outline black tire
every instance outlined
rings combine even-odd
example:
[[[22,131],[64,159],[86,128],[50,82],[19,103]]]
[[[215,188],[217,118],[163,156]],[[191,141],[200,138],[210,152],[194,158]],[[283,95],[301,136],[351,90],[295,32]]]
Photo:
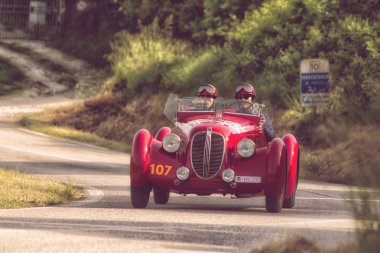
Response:
[[[285,199],[283,204],[283,208],[293,208],[295,205],[296,189],[294,189],[294,191],[290,198]]]
[[[148,204],[150,195],[151,187],[149,184],[147,184],[140,188],[137,188],[131,185],[130,187],[131,193],[131,198],[132,206],[135,208],[146,208],[147,204]]]
[[[154,187],[153,190],[153,194],[155,203],[158,204],[167,204],[169,199],[170,192],[167,190],[156,187]]]
[[[297,166],[296,183],[294,189],[294,191],[290,198],[285,199],[284,201],[283,208],[293,208],[295,205],[296,193],[297,187],[298,189],[299,172],[299,164],[300,156],[300,152],[298,149]]]
[[[266,208],[267,212],[272,213],[277,213],[281,212],[284,201],[285,190],[286,184],[286,175],[287,169],[286,171],[287,164],[286,155],[287,155],[285,150],[285,155],[284,160],[285,158],[284,165],[284,174],[282,182],[281,192],[277,195],[273,196],[266,196],[265,198],[266,204]]]

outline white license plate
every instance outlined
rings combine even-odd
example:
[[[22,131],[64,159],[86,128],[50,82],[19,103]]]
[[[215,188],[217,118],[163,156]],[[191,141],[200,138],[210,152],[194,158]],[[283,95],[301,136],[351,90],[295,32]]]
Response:
[[[235,182],[246,183],[261,183],[261,177],[257,177],[245,176],[235,176]]]

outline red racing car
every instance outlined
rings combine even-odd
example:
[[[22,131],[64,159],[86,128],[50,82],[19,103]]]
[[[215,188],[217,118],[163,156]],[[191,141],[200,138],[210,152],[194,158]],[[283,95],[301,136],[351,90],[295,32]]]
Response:
[[[152,189],[155,203],[164,205],[168,202],[170,192],[178,193],[183,195],[190,194],[205,196],[217,193],[225,195],[230,194],[234,197],[241,198],[259,196],[265,196],[266,206],[266,211],[277,213],[283,208],[290,208],[294,207],[299,174],[299,146],[295,136],[287,134],[281,138],[276,138],[267,143],[260,119],[262,105],[255,103],[251,104],[240,100],[217,98],[211,108],[206,108],[204,98],[200,97],[179,99],[174,95],[170,95],[163,113],[176,124],[173,128],[165,127],[161,128],[154,137],[148,130],[142,129],[137,132],[134,137],[130,164],[131,194],[132,207],[137,208],[145,208],[149,201],[150,193]],[[249,106],[250,110],[241,110]]]

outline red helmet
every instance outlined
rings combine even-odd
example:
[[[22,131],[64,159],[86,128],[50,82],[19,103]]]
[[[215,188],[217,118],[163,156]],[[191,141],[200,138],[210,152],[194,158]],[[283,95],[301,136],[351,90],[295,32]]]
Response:
[[[215,86],[214,86],[210,84],[206,84],[201,86],[198,88],[198,96],[213,96],[215,99],[218,95],[218,91]]]
[[[246,83],[242,83],[238,85],[235,90],[235,98],[237,99],[239,95],[243,95],[247,94],[252,96],[252,100],[255,100],[256,95],[255,93],[255,89],[252,84]]]

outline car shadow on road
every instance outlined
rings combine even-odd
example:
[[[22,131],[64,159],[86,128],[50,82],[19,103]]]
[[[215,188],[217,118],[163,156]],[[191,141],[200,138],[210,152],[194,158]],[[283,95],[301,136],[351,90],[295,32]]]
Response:
[[[20,217],[12,218],[8,217],[4,218],[0,218],[0,229],[28,230],[29,237],[33,237],[33,231],[53,231],[57,233],[68,234],[76,236],[83,235],[105,238],[119,238],[155,241],[159,241],[163,247],[172,247],[174,243],[185,243],[188,245],[174,245],[184,250],[192,245],[205,245],[204,251],[208,251],[211,247],[218,251],[230,252],[233,251],[241,252],[258,245],[255,241],[266,242],[279,239],[291,234],[297,234],[306,236],[313,233],[319,229],[301,228],[289,228],[282,226],[273,223],[269,225],[219,225],[208,223],[189,223],[184,220],[180,222],[171,221],[165,222],[138,222],[119,220],[106,220],[51,218],[26,218]],[[322,234],[327,238],[336,238],[335,233],[342,233],[342,231],[326,230],[318,232]],[[228,214],[224,217],[228,220]]]
[[[300,217],[307,216],[316,212],[322,213],[318,218],[322,219],[348,214],[350,209],[344,200],[324,198],[316,199],[302,196],[303,192],[300,192],[301,197],[296,200],[296,206],[291,209],[283,208],[281,213],[277,214],[271,214],[266,212],[265,205],[265,197],[241,198],[239,199],[233,198],[229,195],[224,196],[220,194],[216,194],[208,196],[197,196],[193,194],[185,196],[171,192],[168,204],[155,204],[152,192],[150,195],[150,200],[146,209],[133,209],[130,197],[130,187],[126,185],[95,185],[94,188],[103,190],[105,194],[101,201],[87,204],[80,207],[92,209],[93,208],[110,209],[122,212],[126,210],[141,210],[165,212],[171,212],[196,213],[200,214],[205,213],[225,214],[228,215],[232,213],[242,215],[262,215],[267,216],[273,215],[291,217]],[[76,204],[73,208],[78,207]],[[67,207],[71,207],[68,203]]]

